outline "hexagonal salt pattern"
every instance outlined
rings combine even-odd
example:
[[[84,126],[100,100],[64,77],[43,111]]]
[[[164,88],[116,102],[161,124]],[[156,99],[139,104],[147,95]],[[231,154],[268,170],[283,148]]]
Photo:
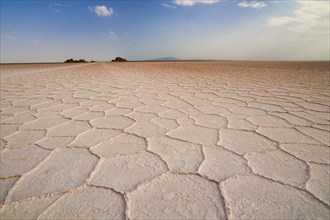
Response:
[[[183,125],[176,129],[169,132],[168,136],[186,141],[193,143],[202,144],[207,145],[216,144],[218,140],[218,133],[216,129],[214,129],[206,128],[194,125]]]
[[[330,118],[329,71],[327,62],[304,63],[276,62],[188,62],[162,63],[130,62],[123,64],[99,62],[73,65],[57,64],[55,69],[38,66],[11,65],[10,68],[19,70],[20,74],[6,73],[8,66],[1,64],[0,150],[1,158],[0,181],[0,219],[93,219],[322,219],[328,219],[330,214],[329,190],[330,142]]]
[[[31,200],[23,200],[19,202],[14,202],[6,204],[3,205],[0,209],[0,214],[1,218],[6,219],[37,219],[40,214],[44,211],[58,199],[60,198],[60,195],[54,195],[50,196],[37,198],[35,198]]]
[[[237,155],[220,147],[204,147],[205,157],[205,161],[200,167],[199,172],[209,178],[219,182],[224,180],[232,176],[243,174],[251,172],[251,170],[244,159],[244,158],[239,155]]]
[[[228,207],[231,211],[228,217],[231,219],[295,219],[306,218],[306,216],[312,219],[326,219],[329,215],[329,207],[317,200],[307,192],[266,179],[256,176],[244,176],[246,177],[234,178],[221,185],[224,197],[228,203]]]
[[[133,219],[162,219],[166,218],[173,219],[223,219],[225,216],[225,212],[223,206],[223,201],[219,189],[215,183],[198,176],[192,175],[185,175],[167,174],[153,180],[152,182],[148,182],[139,187],[138,190],[128,194],[128,201],[129,217]]]
[[[15,132],[15,133],[4,138],[5,142],[6,141],[9,148],[25,147],[29,146],[34,145],[34,143],[40,140],[45,136],[46,132],[44,131],[27,131],[22,130]]]
[[[267,150],[271,150],[276,149],[277,144],[275,142],[268,139],[256,133],[251,131],[239,130],[221,130],[220,133],[220,138],[219,145],[223,146],[228,149],[233,151],[239,154],[243,154],[262,151]]]
[[[91,148],[91,151],[100,156],[101,157],[109,157],[114,156],[120,154],[127,154],[134,153],[145,150],[147,147],[146,141],[145,139],[135,135],[129,134],[124,133],[116,137],[109,140],[110,141],[105,141]]]
[[[7,149],[2,152],[0,160],[1,162],[1,169],[0,176],[1,178],[8,177],[12,177],[20,175],[30,170],[42,161],[49,153],[49,151],[33,146],[29,147],[24,147],[11,149]]]
[[[270,151],[266,152],[258,153],[247,155],[245,157],[248,161],[249,164],[252,168],[254,172],[259,174],[270,178],[276,180],[295,186],[300,187],[304,187],[305,183],[308,179],[308,168],[307,164],[281,151]]]
[[[108,117],[98,118],[91,121],[92,126],[96,127],[96,128],[115,129],[123,129],[128,127],[134,123],[134,120],[124,116],[112,116]]]
[[[166,164],[158,157],[150,153],[142,153],[138,154],[128,155],[123,155],[112,158],[101,159],[92,179],[90,182],[96,185],[105,186],[113,188],[118,191],[122,192],[126,192],[135,189],[137,185],[163,173],[167,171]]]
[[[8,193],[8,192],[17,180],[20,177],[12,177],[10,178],[1,178],[0,181],[1,190],[0,191],[0,204],[3,203]]]
[[[96,156],[92,155],[85,149],[70,149],[64,148],[62,149],[58,149],[53,151],[46,160],[37,167],[26,174],[18,181],[17,186],[13,188],[12,195],[12,199],[15,201],[35,196],[43,195],[58,192],[64,192],[70,189],[77,187],[85,182],[96,165],[97,160]]]
[[[149,139],[149,150],[161,156],[166,162],[171,170],[181,172],[197,172],[198,168],[203,160],[203,156],[202,149],[200,145],[173,139],[165,136],[158,138],[153,138]]]
[[[311,176],[308,182],[306,187],[309,191],[315,195],[321,200],[330,205],[330,181],[329,183],[330,175],[330,166],[328,165],[324,165],[313,163],[310,164],[311,170]]]
[[[42,213],[39,217],[41,219],[125,219],[125,204],[123,196],[109,189],[93,187],[89,187],[83,190],[63,196],[59,199],[50,207]]]
[[[120,134],[120,132],[116,130],[104,129],[100,129],[94,128],[82,133],[78,134],[73,142],[72,142],[68,145],[71,146],[84,147],[89,148],[98,144],[109,140],[114,137],[115,137]]]

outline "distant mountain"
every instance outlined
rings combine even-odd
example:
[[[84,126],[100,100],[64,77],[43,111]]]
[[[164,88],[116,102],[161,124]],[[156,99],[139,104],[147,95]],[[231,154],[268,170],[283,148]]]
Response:
[[[161,58],[153,59],[153,61],[167,61],[180,60],[179,58],[173,57],[163,57]]]

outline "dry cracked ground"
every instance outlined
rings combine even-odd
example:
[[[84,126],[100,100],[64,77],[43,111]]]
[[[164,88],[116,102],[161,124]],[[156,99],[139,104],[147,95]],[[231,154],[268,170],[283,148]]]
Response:
[[[1,172],[0,219],[93,219],[322,219],[330,219],[330,118],[329,67],[327,62],[262,62],[190,62],[134,63],[100,63],[63,65],[1,65]]]

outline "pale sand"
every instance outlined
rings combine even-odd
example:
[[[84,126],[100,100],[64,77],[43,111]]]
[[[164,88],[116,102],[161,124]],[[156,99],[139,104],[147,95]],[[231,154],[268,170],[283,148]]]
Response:
[[[154,219],[328,219],[330,215],[330,119],[329,62],[168,62],[155,63],[135,62],[129,63],[106,63],[78,64],[1,66],[1,173],[0,218],[53,219],[61,218]]]

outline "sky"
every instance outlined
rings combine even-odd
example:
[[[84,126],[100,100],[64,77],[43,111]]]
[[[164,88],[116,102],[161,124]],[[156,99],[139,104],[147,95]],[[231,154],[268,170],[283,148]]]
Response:
[[[30,62],[62,62],[69,58],[102,61],[111,60],[118,56],[131,60],[146,60],[164,57],[176,57],[182,59],[243,60],[329,60],[329,0],[280,0],[276,1],[262,0],[150,0],[85,1],[52,1],[42,0],[36,1],[0,0],[1,4],[1,63]]]

